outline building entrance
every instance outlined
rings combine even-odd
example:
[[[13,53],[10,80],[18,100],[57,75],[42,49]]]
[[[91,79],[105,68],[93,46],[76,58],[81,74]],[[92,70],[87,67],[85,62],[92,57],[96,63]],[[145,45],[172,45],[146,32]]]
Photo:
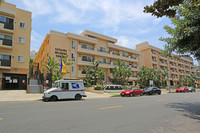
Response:
[[[27,75],[23,74],[17,74],[3,73],[2,85],[2,89],[5,90],[26,90],[27,88]]]

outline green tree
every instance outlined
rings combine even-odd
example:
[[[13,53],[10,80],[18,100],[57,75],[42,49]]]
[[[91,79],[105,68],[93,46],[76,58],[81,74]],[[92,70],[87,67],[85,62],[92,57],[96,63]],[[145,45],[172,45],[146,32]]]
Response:
[[[148,68],[144,66],[140,68],[140,72],[138,74],[139,81],[141,89],[142,88],[144,88],[150,86],[149,81],[152,80],[153,80],[154,85],[158,87],[159,87],[163,84],[165,84],[166,80],[167,79],[165,79],[167,75],[167,71],[165,70],[162,72],[158,70]]]
[[[58,69],[59,71],[59,67],[57,66],[61,65],[53,58],[55,57],[51,58],[50,55],[47,61],[47,63],[46,61],[44,65],[46,69],[45,71],[47,71],[49,78],[50,87],[52,87],[52,83],[54,83],[55,79],[56,79],[54,74],[56,73],[57,74]]]
[[[94,78],[92,74],[93,72],[93,68],[89,66],[85,66],[84,65],[83,70],[86,74],[86,76],[84,78],[84,83],[85,83],[87,87],[91,87],[92,86],[94,82]]]
[[[33,64],[34,58],[33,60],[30,56],[29,65],[29,77],[30,79],[33,75],[33,66],[34,68]]]
[[[103,68],[99,68],[99,62],[97,61],[93,61],[93,66],[84,66],[83,68],[84,72],[85,70],[86,76],[84,79],[84,83],[85,83],[87,87],[91,87],[92,85],[103,84],[104,77],[105,73],[105,70]]]
[[[112,72],[113,78],[110,78],[111,81],[115,84],[119,84],[124,85],[128,84],[129,77],[130,78],[133,74],[131,68],[127,66],[119,59],[118,60],[117,65],[113,70]]]
[[[150,13],[155,16],[160,17],[166,16],[171,18],[176,16],[175,15],[177,14],[177,10],[172,7],[176,6],[180,6],[180,4],[182,4],[186,2],[191,5],[189,7],[190,10],[195,9],[199,9],[200,7],[199,3],[200,1],[200,0],[155,0],[153,4],[153,5],[148,6],[148,5],[144,7],[144,12],[146,13]]]
[[[164,26],[165,31],[171,36],[169,37],[165,38],[161,38],[159,39],[165,42],[166,42],[165,49],[170,55],[172,52],[176,52],[178,54],[191,54],[195,56],[193,57],[200,58],[200,44],[199,46],[200,38],[199,39],[200,31],[200,4],[200,0],[158,0],[156,1],[155,1],[154,5],[148,6],[145,7],[145,12],[149,12],[158,17],[161,17],[165,15],[169,17],[172,17],[171,20],[173,27],[168,26]]]

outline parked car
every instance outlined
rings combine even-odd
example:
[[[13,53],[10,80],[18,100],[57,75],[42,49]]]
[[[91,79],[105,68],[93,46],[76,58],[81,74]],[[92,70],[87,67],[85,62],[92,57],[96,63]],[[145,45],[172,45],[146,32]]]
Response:
[[[188,91],[191,92],[196,92],[196,89],[193,87],[188,87]]]
[[[148,88],[144,90],[144,94],[151,95],[156,94],[160,95],[161,93],[161,92],[160,88],[156,87],[148,87]]]
[[[184,87],[180,87],[176,89],[176,92],[188,92],[189,91],[188,88]]]
[[[139,88],[135,87],[133,88],[132,88],[129,90],[122,91],[120,94],[122,97],[126,96],[130,96],[131,97],[135,95],[139,95],[142,96],[143,94],[143,90]]]
[[[105,85],[103,89],[104,92],[116,93],[120,93],[125,90],[124,89],[121,85],[120,85]]]

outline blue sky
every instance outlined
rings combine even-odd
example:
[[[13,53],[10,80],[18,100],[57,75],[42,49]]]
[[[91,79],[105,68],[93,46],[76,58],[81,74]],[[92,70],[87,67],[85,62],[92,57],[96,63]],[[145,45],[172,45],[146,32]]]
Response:
[[[163,28],[164,25],[170,25],[171,23],[169,19],[165,17],[161,18],[157,18],[149,14],[143,13],[144,6],[152,4],[154,0],[7,0],[5,1],[14,4],[19,8],[33,12],[32,13],[32,25],[31,46],[31,50],[38,50],[43,40],[46,35],[50,30],[54,30],[62,32],[71,32],[79,34],[86,29],[103,34],[114,37],[118,39],[118,44],[127,47],[134,49],[136,44],[141,43],[147,41],[152,45],[158,47],[162,49],[164,42],[157,40],[161,37],[167,37],[168,35]]]

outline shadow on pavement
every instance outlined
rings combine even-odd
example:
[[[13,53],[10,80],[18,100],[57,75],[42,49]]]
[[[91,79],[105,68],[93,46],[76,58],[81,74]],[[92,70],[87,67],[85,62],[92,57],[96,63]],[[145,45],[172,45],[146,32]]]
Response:
[[[196,103],[171,103],[166,105],[168,109],[169,108],[173,108],[177,111],[185,113],[183,115],[190,118],[197,120],[199,120],[200,123],[200,102]]]

